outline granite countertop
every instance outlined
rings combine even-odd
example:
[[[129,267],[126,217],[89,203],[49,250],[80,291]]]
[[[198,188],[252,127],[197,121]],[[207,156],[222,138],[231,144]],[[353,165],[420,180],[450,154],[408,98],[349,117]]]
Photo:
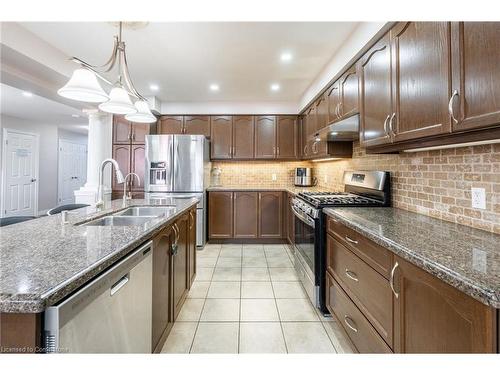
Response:
[[[325,189],[320,188],[316,186],[308,187],[299,187],[292,185],[271,185],[267,186],[259,185],[223,185],[219,186],[211,186],[206,189],[208,191],[285,191],[295,195],[301,192],[305,192],[324,191]]]
[[[196,198],[181,199],[177,198],[132,200],[124,207],[121,199],[109,202],[104,210],[97,211],[93,206],[71,211],[68,216],[69,224],[62,224],[60,214],[40,218],[0,228],[0,312],[38,313],[44,311],[46,307],[54,304],[119,260],[158,232],[166,225],[173,221],[180,215],[198,203]],[[77,224],[123,210],[124,208],[143,205],[175,205],[174,209],[165,216],[159,217],[139,226],[82,226]]]
[[[408,261],[485,304],[495,307],[500,309],[500,236],[495,234],[396,208],[332,208],[324,209],[325,213]]]

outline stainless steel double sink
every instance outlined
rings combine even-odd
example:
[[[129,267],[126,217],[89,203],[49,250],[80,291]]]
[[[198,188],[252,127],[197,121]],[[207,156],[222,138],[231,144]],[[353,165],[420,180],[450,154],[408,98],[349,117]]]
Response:
[[[175,211],[175,206],[139,206],[135,207],[131,207],[115,214],[102,217],[83,224],[86,226],[140,226],[152,220],[169,214]]]

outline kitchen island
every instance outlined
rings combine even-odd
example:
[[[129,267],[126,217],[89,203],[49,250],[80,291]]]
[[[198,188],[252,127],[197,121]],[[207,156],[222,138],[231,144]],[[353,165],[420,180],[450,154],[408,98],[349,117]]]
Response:
[[[111,267],[145,242],[156,238],[180,220],[186,222],[178,226],[184,228],[186,233],[180,236],[185,243],[185,259],[182,263],[186,269],[186,280],[193,281],[195,271],[195,239],[196,205],[199,201],[195,198],[181,199],[174,198],[149,200],[141,199],[132,200],[123,205],[121,200],[111,201],[104,209],[98,210],[92,206],[68,212],[68,223],[62,223],[62,214],[48,216],[2,228],[0,234],[0,346],[4,352],[13,347],[41,347],[42,341],[41,333],[43,329],[42,314],[47,308],[66,298],[107,269]],[[130,208],[139,206],[165,206],[165,212],[160,216],[150,217],[145,223],[126,225],[85,225],[97,219],[112,215],[117,215]],[[166,327],[155,327],[155,306],[153,306],[153,330],[162,331],[152,337],[158,342],[152,344],[153,349],[159,341],[160,336],[166,336]],[[181,288],[176,304],[182,305],[190,282],[183,291]],[[153,267],[153,296],[155,293],[155,276]],[[172,317],[159,319],[171,323]],[[156,257],[153,246],[153,266]],[[167,234],[168,238],[179,236]]]

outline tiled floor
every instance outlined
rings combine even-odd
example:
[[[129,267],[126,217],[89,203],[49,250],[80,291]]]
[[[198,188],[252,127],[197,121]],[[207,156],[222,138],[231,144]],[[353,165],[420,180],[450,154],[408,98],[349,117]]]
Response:
[[[198,252],[196,280],[164,346],[162,352],[167,353],[340,353],[353,351],[337,323],[330,318],[325,318],[312,306],[296,276],[293,266],[293,259],[286,245],[221,245],[207,244],[203,250]]]

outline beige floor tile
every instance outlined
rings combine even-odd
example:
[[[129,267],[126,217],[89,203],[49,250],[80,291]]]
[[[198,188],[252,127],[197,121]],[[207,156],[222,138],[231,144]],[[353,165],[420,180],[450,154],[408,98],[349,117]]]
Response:
[[[188,294],[187,298],[206,298],[208,290],[210,285],[210,281],[194,281]]]
[[[270,281],[270,279],[269,272],[267,267],[262,267],[260,268],[242,268],[242,281]]]
[[[242,246],[243,250],[248,249],[258,249],[263,250],[264,246],[265,245],[259,244],[243,244]]]
[[[294,322],[307,321],[319,321],[319,319],[315,309],[312,305],[308,299],[277,299],[276,301],[281,321],[290,321]]]
[[[259,322],[255,323],[240,323],[240,345],[239,347],[240,353],[286,353],[286,348],[280,323],[268,322]]]
[[[303,288],[301,283],[297,281],[298,282],[288,281],[273,281],[273,286],[275,298],[307,298],[307,295]]]
[[[274,299],[241,299],[241,321],[257,321],[261,322],[270,321],[279,321],[279,318]]]
[[[275,256],[269,256],[267,257],[267,261],[268,267],[287,268],[292,268],[294,267],[292,263],[287,255],[279,255]]]
[[[212,267],[197,267],[195,280],[198,281],[211,281],[213,273],[214,273],[214,268]]]
[[[241,281],[242,268],[238,267],[216,267],[213,276],[212,280],[215,281]]]
[[[220,249],[222,246],[222,244],[208,243],[206,243],[202,250],[199,251],[204,251],[214,249]]]
[[[196,259],[197,265],[197,267],[215,267],[217,262],[218,257],[202,257]]]
[[[243,281],[241,287],[241,298],[274,298],[273,288],[271,282],[259,281]]]
[[[267,267],[267,262],[265,257],[246,257],[244,256],[242,260],[242,267]],[[231,258],[227,258],[225,259],[229,259]]]
[[[242,257],[242,251],[241,247],[239,248],[222,248],[219,255],[220,258],[232,257],[232,258],[236,257],[237,258]]]
[[[240,298],[240,294],[241,284],[239,281],[212,281],[208,293],[207,298]]]
[[[242,263],[241,257],[220,257],[217,262],[217,267],[241,267],[241,261]]]
[[[192,346],[191,353],[238,353],[239,329],[239,323],[205,323],[201,322],[198,327]]]
[[[283,322],[282,324],[284,336],[288,351],[288,353],[335,353],[335,350],[321,322]]]
[[[294,268],[271,268],[269,269],[271,280],[274,281],[298,281],[298,278]]]
[[[255,248],[243,248],[242,253],[244,258],[264,258],[265,256],[264,250],[263,249]]]
[[[333,345],[338,353],[344,353],[348,354],[352,353],[356,353],[356,349],[352,345],[349,339],[343,330],[335,320],[328,321],[323,321],[322,323]]]
[[[198,323],[196,322],[176,322],[173,326],[165,343],[161,351],[163,353],[189,353],[194,337]]]
[[[241,244],[222,244],[222,249],[242,249],[243,245]]]
[[[269,250],[284,249],[285,247],[285,245],[283,244],[264,244],[264,248],[266,251]]]
[[[206,299],[206,300],[201,316],[201,321],[227,321],[238,322],[240,313],[240,299]]]
[[[180,322],[185,321],[199,321],[200,317],[203,307],[205,299],[186,299],[186,300],[176,320]]]
[[[211,256],[218,256],[221,249],[221,245],[213,245],[209,244],[204,246],[204,248],[200,250],[197,250],[197,255],[198,257]]]

